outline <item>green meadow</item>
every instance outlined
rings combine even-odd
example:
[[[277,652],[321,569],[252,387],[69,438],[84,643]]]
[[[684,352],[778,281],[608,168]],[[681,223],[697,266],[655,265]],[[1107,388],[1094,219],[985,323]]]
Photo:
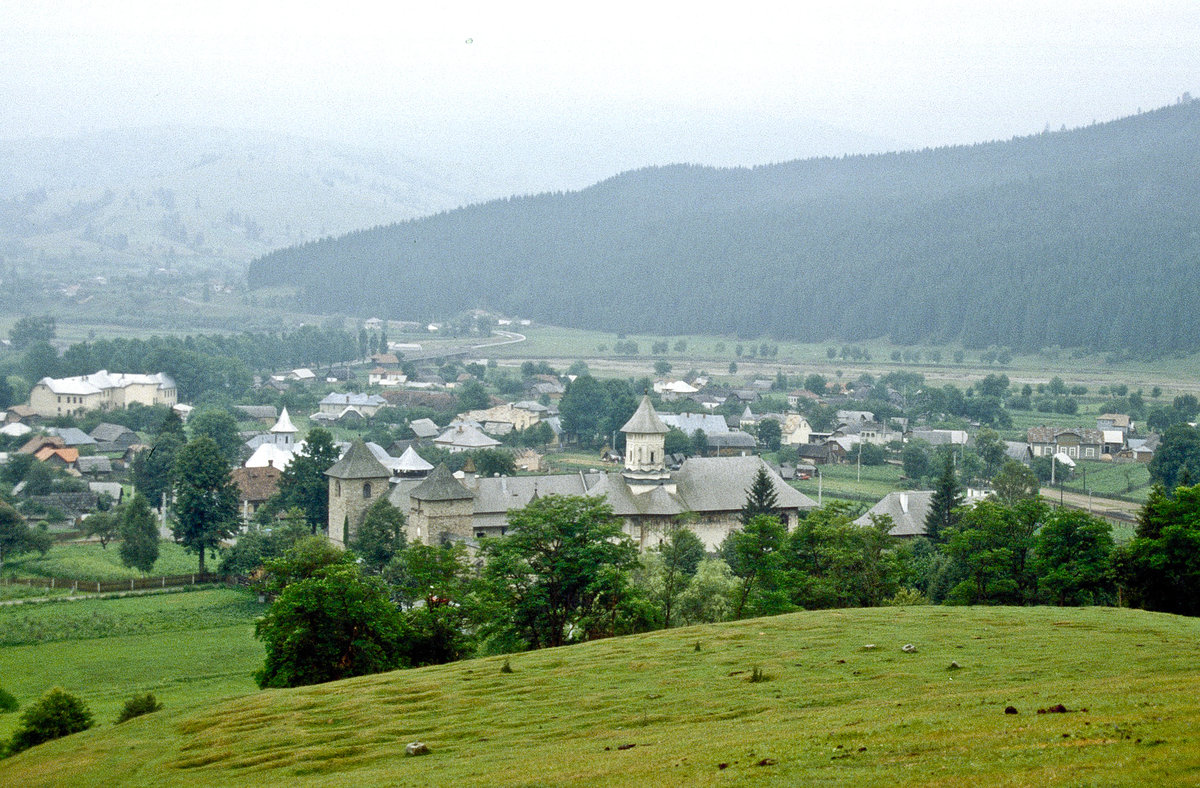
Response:
[[[57,685],[85,699],[100,726],[109,727],[127,697],[152,691],[168,709],[192,708],[225,696],[247,694],[256,688],[250,674],[262,664],[263,646],[253,638],[254,621],[264,609],[249,592],[231,589],[213,589],[108,599],[85,599],[0,606],[0,685],[17,697],[23,708]],[[0,715],[0,739],[7,739],[18,722],[20,712]]]
[[[185,701],[168,699],[166,710],[115,727],[104,713],[95,729],[42,745],[0,763],[0,782],[12,785],[245,785],[249,784],[541,786],[876,785],[1180,785],[1200,782],[1200,620],[1122,609],[909,607],[822,611],[660,632],[555,649],[378,675],[294,690],[240,691],[229,681],[206,702],[194,692]],[[403,747],[416,739],[428,744],[431,755],[407,759]],[[94,708],[101,705],[96,691],[75,687]]]
[[[97,543],[62,542],[54,544],[44,556],[37,553],[24,554],[5,561],[3,575],[7,577],[53,577],[84,581],[102,582],[143,578],[142,572],[122,565],[119,554],[119,542],[110,542],[106,548]],[[160,541],[158,558],[151,572],[151,576],[166,576],[192,573],[198,569],[197,555],[188,552],[179,544],[168,541]]]

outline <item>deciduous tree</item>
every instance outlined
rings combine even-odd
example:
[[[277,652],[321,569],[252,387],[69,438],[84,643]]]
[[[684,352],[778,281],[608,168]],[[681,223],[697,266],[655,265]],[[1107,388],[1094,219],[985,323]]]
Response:
[[[121,507],[115,519],[118,531],[122,540],[119,550],[121,561],[125,566],[137,569],[145,574],[150,572],[157,560],[159,552],[159,534],[157,524],[148,502],[142,494],[137,492],[128,503]]]
[[[621,523],[607,503],[598,498],[548,495],[508,514],[509,532],[505,538],[485,541],[482,550],[487,559],[482,576],[482,589],[490,611],[482,624],[486,634],[500,634],[507,629],[529,648],[549,647],[613,633],[622,603],[631,595],[625,575],[636,563],[637,550],[622,530]]]
[[[174,463],[175,520],[172,526],[177,540],[189,551],[198,554],[200,575],[205,573],[205,556],[207,551],[215,551],[220,542],[233,535],[237,522],[237,492],[230,478],[228,464],[213,440],[204,435],[191,441],[179,450]]]

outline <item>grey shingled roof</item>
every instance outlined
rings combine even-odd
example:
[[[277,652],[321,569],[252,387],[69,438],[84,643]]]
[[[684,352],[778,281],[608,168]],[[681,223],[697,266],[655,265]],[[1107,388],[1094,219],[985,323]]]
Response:
[[[474,480],[476,514],[501,513],[525,506],[533,500],[535,494],[539,497],[550,495],[563,495],[580,496],[589,494],[579,473],[554,475],[517,477],[481,477]]]
[[[659,419],[669,427],[675,427],[690,436],[697,430],[702,430],[708,435],[729,432],[729,427],[723,416],[712,414],[663,414]]]
[[[648,395],[644,395],[638,408],[633,415],[620,430],[624,433],[641,434],[665,434],[670,431],[655,412]]]
[[[104,422],[98,425],[91,431],[90,435],[97,443],[112,443],[124,438],[130,442],[137,442],[138,439],[136,433],[127,427],[122,425]]]
[[[443,463],[438,465],[427,478],[413,489],[410,494],[412,498],[424,501],[444,501],[468,499],[474,498],[473,493],[457,480]]]
[[[816,509],[816,502],[786,483],[758,456],[691,459],[672,475],[677,484],[678,495],[688,510],[700,513],[718,511],[739,511],[746,500],[747,494],[760,467],[766,469],[773,482],[777,496],[777,503],[780,508]]]
[[[934,491],[906,491],[890,493],[854,522],[858,525],[865,526],[870,524],[870,515],[889,515],[895,525],[888,531],[891,536],[910,537],[926,535],[925,522]]]
[[[341,459],[326,471],[325,475],[333,478],[344,479],[365,479],[388,478],[392,475],[390,470],[381,463],[363,441],[356,440]]]

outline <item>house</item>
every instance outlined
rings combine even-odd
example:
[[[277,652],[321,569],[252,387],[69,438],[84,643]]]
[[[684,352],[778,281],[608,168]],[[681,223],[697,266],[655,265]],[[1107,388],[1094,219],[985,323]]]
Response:
[[[317,376],[310,368],[297,368],[290,371],[283,376],[285,380],[304,382],[308,382],[316,380]]]
[[[63,470],[77,470],[76,465],[79,458],[79,451],[74,448],[58,448],[46,445],[34,454],[35,459]]]
[[[1122,414],[1105,413],[1097,417],[1097,429],[1102,431],[1109,430],[1118,430],[1125,436],[1134,429],[1134,424],[1128,415]]]
[[[431,440],[435,438],[440,434],[441,430],[431,419],[425,418],[413,420],[409,425],[409,428],[418,439],[425,440]]]
[[[9,407],[4,413],[4,420],[5,424],[20,423],[27,425],[34,425],[42,419],[35,409],[28,405],[22,404],[17,404]]]
[[[31,438],[18,448],[17,453],[24,454],[35,454],[45,447],[60,448],[65,448],[65,442],[57,436],[41,434]]]
[[[525,506],[536,497],[550,495],[603,496],[621,520],[626,534],[644,550],[659,544],[684,512],[695,516],[686,523],[711,551],[733,530],[741,527],[739,515],[758,470],[765,470],[774,485],[780,513],[789,530],[795,527],[802,512],[816,507],[814,501],[788,485],[758,457],[688,458],[677,471],[668,470],[663,447],[667,430],[646,396],[622,430],[626,437],[624,469],[610,472],[590,471],[573,474],[508,477],[481,477],[465,472],[459,479],[441,464],[423,480],[401,480],[387,492],[389,502],[407,514],[407,538],[432,544],[448,540],[471,543],[480,538],[500,536],[506,532],[508,512]],[[352,537],[365,511],[388,479],[387,470],[358,442],[330,472],[330,539],[336,543]]]
[[[162,405],[172,407],[178,402],[175,381],[163,373],[144,374],[110,373],[105,369],[89,375],[63,378],[44,377],[34,385],[30,393],[29,407],[39,415],[47,418],[65,415],[76,415],[87,411],[123,409],[135,403],[147,406]]]
[[[96,476],[112,473],[113,469],[111,459],[103,455],[97,455],[93,456],[81,456],[77,458],[76,465],[77,470],[83,475],[88,476]]]
[[[454,453],[501,446],[501,442],[494,439],[483,433],[481,429],[473,424],[460,424],[451,426],[434,440],[434,445]]]
[[[1005,450],[1006,459],[1010,459],[1021,463],[1028,466],[1031,463],[1033,456],[1029,443],[1016,441],[1004,441],[1006,449]]]
[[[711,457],[729,457],[746,456],[754,454],[757,448],[757,442],[753,435],[739,430],[707,435],[707,455]]]
[[[677,428],[690,437],[698,430],[702,430],[706,436],[730,432],[728,424],[723,416],[711,414],[660,414],[659,418],[669,428]]]
[[[98,425],[91,431],[90,435],[96,443],[98,452],[122,452],[141,441],[137,433],[125,426],[106,422]]]
[[[368,373],[368,384],[386,387],[397,386],[404,384],[407,380],[407,375],[398,369],[389,369],[381,366],[377,366]]]
[[[856,422],[874,422],[875,418],[874,413],[869,411],[853,410],[836,410],[836,418],[839,423],[848,424]]]
[[[257,510],[278,491],[282,471],[279,467],[271,466],[236,468],[230,471],[230,478],[238,491],[239,509],[243,522],[247,523]]]
[[[32,432],[32,428],[21,422],[12,422],[0,427],[0,435],[16,438],[23,437]]]
[[[377,394],[343,393],[334,392],[325,396],[319,403],[319,414],[341,418],[349,409],[353,409],[365,417],[369,418],[374,416],[379,410],[388,405],[387,400]]]
[[[472,420],[482,424],[484,431],[494,435],[502,435],[515,430],[522,431],[534,426],[540,421],[541,413],[545,411],[544,406],[540,406],[541,412],[525,408],[518,408],[514,405],[508,404],[503,404],[488,409],[468,411],[460,416],[461,419]]]
[[[1063,428],[1041,426],[1029,428],[1027,435],[1027,440],[1034,457],[1050,456],[1061,453],[1072,459],[1084,459],[1099,460],[1104,454],[1104,437],[1101,430],[1086,428]]]
[[[911,491],[890,492],[863,515],[854,521],[855,525],[864,526],[870,525],[872,516],[889,516],[894,524],[888,533],[892,536],[909,538],[926,535],[925,523],[934,491]]]
[[[117,482],[103,482],[93,481],[88,483],[88,489],[97,496],[98,502],[100,497],[107,496],[109,500],[109,504],[113,506],[120,505],[124,500],[124,486]]]
[[[56,435],[62,439],[65,446],[70,447],[78,448],[82,446],[96,446],[97,441],[88,434],[77,428],[71,427],[64,428],[47,428],[47,434]]]
[[[671,401],[694,394],[698,393],[699,389],[691,385],[684,381],[675,380],[673,381],[656,381],[653,385],[653,390],[657,393],[663,396],[664,400]]]
[[[812,433],[811,425],[802,414],[787,414],[783,419],[781,426],[781,441],[783,445],[795,446],[809,444]]]
[[[939,429],[912,429],[906,437],[910,440],[923,440],[934,446],[948,445],[957,446],[964,446],[968,443],[969,437],[967,430]]]

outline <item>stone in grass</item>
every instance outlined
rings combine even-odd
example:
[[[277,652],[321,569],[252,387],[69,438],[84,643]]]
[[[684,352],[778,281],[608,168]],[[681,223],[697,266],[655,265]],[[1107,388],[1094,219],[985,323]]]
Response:
[[[902,651],[906,653],[916,653],[917,647],[913,644],[909,643],[902,646]]]
[[[1018,710],[1013,706],[1010,705],[1005,707],[1004,713],[1007,715],[1014,715],[1018,714]]]
[[[873,650],[877,648],[876,644],[870,643],[872,644],[864,644],[861,648],[865,651],[869,650]]]
[[[427,755],[431,752],[429,748],[425,743],[418,741],[406,744],[405,751],[405,756],[416,756]]]
[[[952,661],[947,669],[950,670],[957,670],[961,668],[960,664],[956,661]]]

